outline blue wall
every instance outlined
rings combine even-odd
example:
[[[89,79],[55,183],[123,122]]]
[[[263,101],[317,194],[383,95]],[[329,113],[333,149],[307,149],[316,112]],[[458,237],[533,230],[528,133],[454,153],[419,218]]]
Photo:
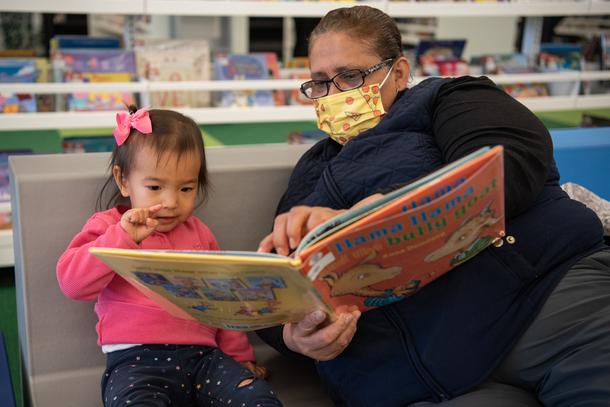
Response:
[[[583,186],[605,199],[610,201],[610,127],[602,128],[584,128],[551,130],[551,135],[553,140],[555,159],[561,175],[560,183],[573,182]]]

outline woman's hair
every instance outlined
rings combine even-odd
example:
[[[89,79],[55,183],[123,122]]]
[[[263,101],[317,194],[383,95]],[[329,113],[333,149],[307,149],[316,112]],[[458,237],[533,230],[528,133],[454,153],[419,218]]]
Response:
[[[379,56],[381,60],[399,57],[402,53],[402,44],[401,35],[395,22],[389,15],[378,9],[368,6],[355,6],[335,9],[327,13],[313,30],[309,38],[309,51],[311,51],[311,47],[317,36],[330,32],[337,32],[346,33],[357,40],[365,42],[369,47],[370,51]]]
[[[184,154],[195,152],[200,158],[200,167],[198,177],[198,189],[202,197],[201,204],[206,197],[209,186],[203,138],[200,129],[192,119],[174,111],[162,109],[153,109],[148,111],[152,126],[152,133],[144,134],[132,128],[126,141],[120,146],[115,144],[109,164],[110,175],[105,182],[97,198],[97,209],[99,210],[111,208],[124,201],[124,199],[115,183],[112,170],[115,165],[119,167],[123,178],[128,177],[137,159],[138,152],[145,147],[148,147],[157,154],[157,162],[162,159],[163,155],[170,152],[177,154],[178,160]],[[136,113],[137,108],[131,104],[128,108],[130,114]],[[108,193],[110,195],[105,204],[103,202],[104,196]]]

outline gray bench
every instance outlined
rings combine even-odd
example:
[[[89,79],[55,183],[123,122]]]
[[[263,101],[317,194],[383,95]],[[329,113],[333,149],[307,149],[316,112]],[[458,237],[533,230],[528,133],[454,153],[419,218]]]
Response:
[[[33,407],[47,406],[78,407],[101,405],[100,380],[104,365],[104,358],[96,343],[95,325],[96,321],[92,303],[73,301],[63,296],[58,287],[55,275],[55,266],[58,258],[95,208],[95,199],[104,179],[109,154],[95,154],[16,156],[10,159],[14,221],[15,266],[19,331],[24,370],[25,395]],[[209,168],[212,188],[208,203],[196,213],[214,230],[222,248],[234,250],[255,250],[259,241],[269,230],[277,201],[285,187],[292,168],[307,146],[270,145],[261,146],[208,149]],[[271,382],[286,406],[331,406],[310,366],[302,365],[281,356],[252,335],[258,360],[271,370]]]

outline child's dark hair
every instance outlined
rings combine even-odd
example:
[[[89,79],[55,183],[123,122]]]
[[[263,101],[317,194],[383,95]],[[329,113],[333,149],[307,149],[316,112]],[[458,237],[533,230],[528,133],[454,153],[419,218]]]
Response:
[[[97,210],[108,209],[121,203],[123,198],[115,182],[112,170],[116,164],[121,170],[122,177],[128,177],[131,169],[135,162],[137,151],[144,147],[149,147],[157,153],[157,161],[159,161],[164,153],[173,152],[180,158],[183,154],[193,151],[199,152],[201,163],[198,178],[198,189],[202,198],[200,205],[207,195],[209,184],[203,139],[200,129],[192,119],[174,111],[162,109],[153,109],[148,111],[152,126],[152,132],[145,135],[132,127],[128,139],[120,146],[115,144],[109,165],[109,176],[105,182],[97,198]],[[130,114],[136,113],[137,107],[131,104],[128,108]],[[109,192],[110,196],[103,204],[104,196]]]

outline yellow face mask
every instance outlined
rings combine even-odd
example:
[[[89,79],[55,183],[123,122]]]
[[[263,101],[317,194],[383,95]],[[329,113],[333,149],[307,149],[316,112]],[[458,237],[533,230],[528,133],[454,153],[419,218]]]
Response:
[[[343,145],[362,132],[374,127],[378,124],[385,113],[381,98],[380,90],[392,71],[392,68],[380,84],[363,85],[362,87],[319,98],[314,100],[314,105],[317,117],[317,125],[319,129],[325,132],[335,141]]]

